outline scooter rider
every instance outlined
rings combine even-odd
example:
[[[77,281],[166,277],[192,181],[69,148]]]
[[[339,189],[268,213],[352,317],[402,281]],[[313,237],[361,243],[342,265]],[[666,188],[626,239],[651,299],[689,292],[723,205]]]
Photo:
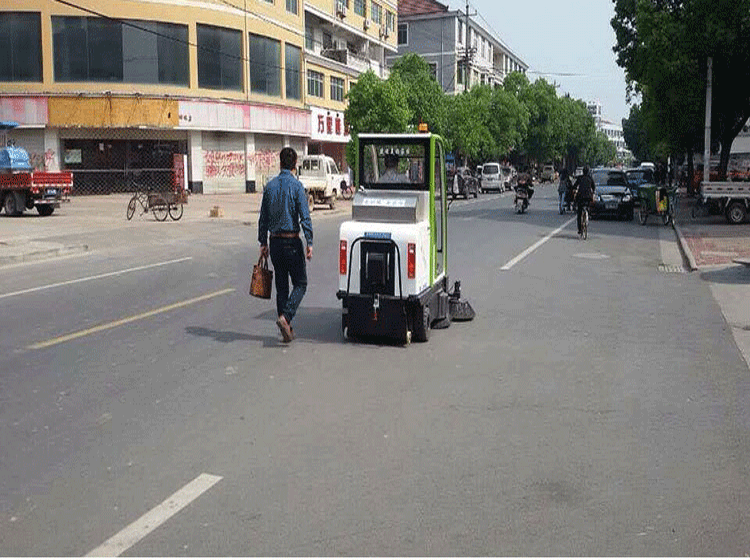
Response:
[[[575,192],[575,201],[577,209],[577,220],[578,232],[580,236],[582,231],[581,222],[583,208],[588,207],[593,200],[595,188],[595,185],[591,176],[590,176],[588,166],[583,166],[583,174],[576,179],[574,186]]]
[[[518,194],[518,190],[525,189],[528,198],[524,201],[524,208],[528,207],[528,203],[534,194],[533,183],[532,175],[528,172],[528,168],[525,168],[523,172],[519,173],[517,177],[517,183],[515,189]]]

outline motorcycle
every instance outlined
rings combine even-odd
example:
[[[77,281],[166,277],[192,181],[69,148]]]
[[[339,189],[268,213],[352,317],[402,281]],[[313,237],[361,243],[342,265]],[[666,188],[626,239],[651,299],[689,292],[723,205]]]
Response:
[[[526,211],[529,205],[529,201],[533,194],[533,188],[526,183],[520,183],[515,186],[515,192],[514,205],[516,212],[520,214]]]

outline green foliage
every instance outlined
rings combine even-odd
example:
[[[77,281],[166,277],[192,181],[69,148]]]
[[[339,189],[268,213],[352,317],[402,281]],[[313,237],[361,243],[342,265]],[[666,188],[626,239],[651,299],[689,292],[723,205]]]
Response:
[[[431,73],[429,64],[420,56],[414,53],[408,53],[397,60],[392,69],[392,75],[397,73],[406,88],[406,94],[407,106],[413,114],[411,124],[416,128],[420,122],[426,123],[431,131],[443,135],[446,117],[446,105],[444,92]]]
[[[406,132],[409,124],[413,119],[413,115],[407,104],[407,88],[398,73],[392,73],[387,80],[382,80],[369,70],[360,76],[356,84],[351,87],[347,97],[349,102],[345,114],[345,119],[349,125],[352,138],[361,132],[400,133]],[[347,160],[350,166],[355,166],[355,157],[352,140],[347,147]]]
[[[454,96],[444,94],[432,76],[428,64],[417,54],[409,54],[396,61],[388,80],[381,80],[371,71],[362,74],[348,94],[349,106],[344,113],[353,137],[362,132],[400,133],[415,129],[420,122],[428,123],[431,131],[444,135],[449,150],[471,162],[505,159],[511,156],[543,162],[566,160],[568,167],[574,167],[581,159],[591,163],[604,159],[613,160],[614,145],[596,134],[594,122],[582,101],[566,97],[558,98],[554,86],[542,79],[531,83],[523,73],[512,73],[506,77],[502,87],[474,86],[471,90]],[[347,161],[354,166],[353,141],[347,148]]]
[[[619,65],[625,69],[630,93],[641,93],[642,101],[640,117],[652,155],[674,152],[691,152],[702,148],[705,101],[707,58],[712,57],[714,61],[713,80],[712,143],[720,144],[722,149],[722,172],[725,172],[731,145],[750,113],[750,0],[615,0],[615,16],[612,21],[617,41],[614,48]]]

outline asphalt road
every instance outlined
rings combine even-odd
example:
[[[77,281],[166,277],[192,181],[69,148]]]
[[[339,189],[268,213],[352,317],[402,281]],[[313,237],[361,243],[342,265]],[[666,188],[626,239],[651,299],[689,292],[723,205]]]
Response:
[[[474,321],[433,332],[429,343],[403,346],[342,342],[336,287],[339,218],[314,219],[316,240],[308,291],[295,323],[296,340],[290,346],[280,343],[273,304],[248,297],[249,269],[257,257],[254,227],[231,224],[188,224],[165,240],[149,222],[118,247],[73,258],[6,268],[0,272],[0,550],[3,556],[123,555],[128,556],[391,556],[430,555],[739,556],[750,553],[748,369],[706,284],[694,275],[680,274],[671,230],[654,224],[596,220],[585,243],[576,234],[571,218],[557,214],[554,186],[538,188],[527,215],[514,214],[509,196],[487,195],[453,204],[450,213],[449,271],[478,313]]]

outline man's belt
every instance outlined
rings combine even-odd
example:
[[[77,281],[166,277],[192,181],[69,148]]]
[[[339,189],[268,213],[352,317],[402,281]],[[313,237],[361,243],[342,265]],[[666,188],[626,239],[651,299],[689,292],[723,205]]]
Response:
[[[299,236],[299,232],[288,232],[281,231],[277,232],[272,232],[270,235],[271,238],[284,238],[289,239],[298,238]]]

